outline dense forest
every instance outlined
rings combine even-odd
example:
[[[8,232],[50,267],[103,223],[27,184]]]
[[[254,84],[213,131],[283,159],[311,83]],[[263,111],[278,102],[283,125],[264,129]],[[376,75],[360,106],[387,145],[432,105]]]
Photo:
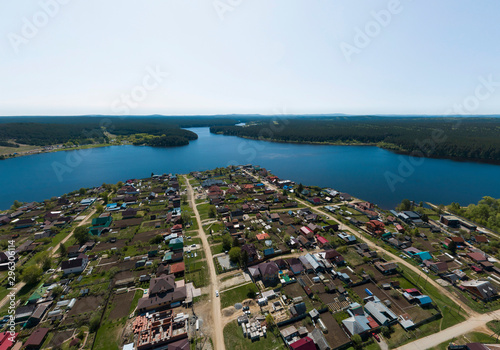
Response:
[[[45,146],[59,144],[71,143],[77,145],[109,142],[109,135],[123,135],[128,136],[138,134],[146,134],[158,137],[152,138],[144,138],[144,143],[136,143],[160,147],[187,145],[189,141],[197,139],[197,134],[180,128],[188,126],[207,126],[208,119],[201,120],[194,118],[188,118],[181,127],[178,123],[182,120],[167,118],[125,118],[111,117],[107,118],[85,117],[66,118],[62,117],[37,118],[0,118],[0,146],[9,147],[16,147],[20,144],[39,146]],[[234,120],[224,120],[224,123],[234,123]],[[33,122],[37,119],[41,122]],[[222,121],[215,120],[216,123]],[[14,120],[15,122],[6,122]]]
[[[371,144],[398,152],[418,156],[467,160],[495,163],[500,163],[500,118],[453,118],[373,117],[364,118],[308,118],[282,119],[271,122],[255,122],[246,126],[213,126],[209,129],[214,133],[281,142],[314,143],[353,144]]]
[[[496,199],[491,197],[486,196],[476,204],[471,204],[466,207],[462,207],[457,203],[453,203],[447,208],[452,212],[456,214],[464,217],[476,223],[487,227],[497,232],[500,232],[500,199]]]

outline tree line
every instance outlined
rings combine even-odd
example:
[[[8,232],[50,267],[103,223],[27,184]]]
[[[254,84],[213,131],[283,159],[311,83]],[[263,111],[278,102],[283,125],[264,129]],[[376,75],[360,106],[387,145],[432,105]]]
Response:
[[[246,126],[211,126],[210,131],[214,133],[282,142],[350,144],[371,144],[397,152],[419,156],[438,158],[446,158],[496,163],[500,163],[500,118],[467,118],[463,117],[437,118],[391,117],[385,118],[375,117],[367,118],[298,118],[276,121],[272,124],[262,121]]]
[[[487,227],[497,232],[500,232],[500,199],[496,199],[485,195],[477,204],[471,204],[466,207],[462,207],[457,203],[452,203],[447,207],[451,212],[468,219],[476,223]]]

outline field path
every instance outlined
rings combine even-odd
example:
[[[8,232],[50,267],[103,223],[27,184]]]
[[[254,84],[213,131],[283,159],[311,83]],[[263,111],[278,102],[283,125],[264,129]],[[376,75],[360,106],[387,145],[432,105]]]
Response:
[[[212,307],[212,318],[211,323],[212,339],[215,350],[225,350],[225,345],[223,335],[223,329],[220,298],[215,296],[215,292],[219,289],[218,285],[218,281],[212,254],[208,240],[203,228],[201,219],[195,202],[193,189],[188,179],[185,175],[184,177],[186,181],[188,196],[190,204],[194,212],[199,229],[198,230],[204,249],[210,275],[210,292],[208,301]]]

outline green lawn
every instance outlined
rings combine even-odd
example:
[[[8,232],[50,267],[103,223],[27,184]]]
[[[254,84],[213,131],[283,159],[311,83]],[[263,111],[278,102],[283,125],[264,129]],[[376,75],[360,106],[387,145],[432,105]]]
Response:
[[[129,314],[130,314],[134,311],[137,306],[139,300],[144,294],[145,293],[141,290],[136,290],[135,293],[134,297],[130,306]]]
[[[234,304],[242,301],[248,298],[248,292],[254,292],[254,293],[258,292],[258,288],[252,283],[248,283],[239,287],[225,291],[220,292],[221,303],[221,307],[223,308],[234,305]]]
[[[212,205],[208,203],[204,203],[206,204],[201,204],[197,205],[197,208],[199,212],[201,219],[202,220],[206,220],[210,219],[209,214],[209,209]]]
[[[219,244],[217,245],[213,245],[210,247],[213,255],[218,254],[224,252],[223,245],[224,244]]]
[[[123,324],[119,323],[107,323],[102,325],[97,332],[95,343],[93,347],[94,350],[119,350],[118,341],[119,343],[119,336],[123,329]]]
[[[277,350],[286,349],[281,338],[277,337],[271,332],[267,332],[267,337],[253,342],[249,339],[243,337],[242,329],[238,326],[236,320],[226,325],[223,332],[226,349],[237,350],[264,350],[262,349],[271,350]]]

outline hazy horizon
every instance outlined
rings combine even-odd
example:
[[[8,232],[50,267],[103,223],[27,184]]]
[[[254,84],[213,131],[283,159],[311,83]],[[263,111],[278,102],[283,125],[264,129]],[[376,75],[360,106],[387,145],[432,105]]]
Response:
[[[341,113],[348,115],[491,115],[500,112],[499,88],[500,84],[500,48],[495,44],[500,33],[497,23],[500,3],[493,1],[482,2],[445,0],[440,2],[400,0],[309,2],[290,0],[265,1],[221,0],[198,2],[111,0],[105,2],[60,0],[28,0],[20,2],[4,2],[0,4],[0,76],[0,116],[153,115],[287,114],[292,115]]]

